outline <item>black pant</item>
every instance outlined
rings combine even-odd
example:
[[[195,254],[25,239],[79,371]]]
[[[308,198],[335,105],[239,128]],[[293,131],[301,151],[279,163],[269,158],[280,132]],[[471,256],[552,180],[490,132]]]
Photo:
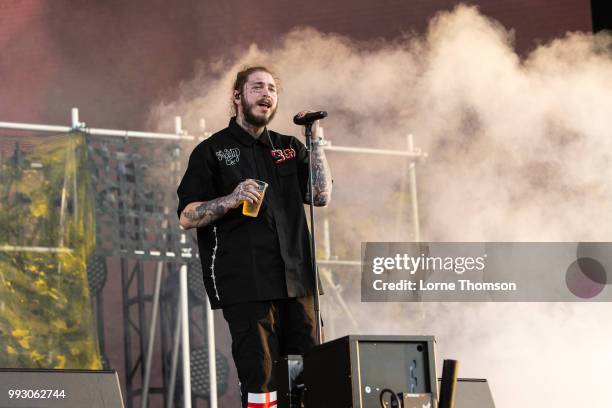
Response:
[[[316,331],[313,301],[313,296],[299,298],[293,298],[270,301],[241,303],[223,308],[223,314],[228,324],[232,339],[232,353],[241,385],[242,405],[246,408],[249,401],[249,393],[251,393],[251,402],[255,402],[266,393],[273,393],[278,389],[276,367],[281,356],[292,354],[303,354],[316,344]]]

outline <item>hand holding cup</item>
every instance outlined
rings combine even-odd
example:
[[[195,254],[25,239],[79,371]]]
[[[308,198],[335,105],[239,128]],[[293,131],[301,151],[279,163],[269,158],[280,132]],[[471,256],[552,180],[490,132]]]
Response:
[[[236,187],[230,195],[232,202],[232,208],[237,208],[245,202],[253,204],[259,201],[261,197],[261,195],[258,191],[259,186],[256,180],[250,179],[246,179],[237,185]]]

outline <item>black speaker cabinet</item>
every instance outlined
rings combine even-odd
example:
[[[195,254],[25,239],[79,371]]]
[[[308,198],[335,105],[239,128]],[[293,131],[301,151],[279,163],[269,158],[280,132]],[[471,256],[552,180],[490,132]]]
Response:
[[[370,408],[379,407],[379,393],[387,387],[397,393],[432,393],[437,399],[437,385],[435,369],[434,336],[378,336],[371,335],[357,336],[351,335],[328,342],[314,348],[304,355],[305,408]]]
[[[0,407],[21,407],[36,408],[40,407],[85,408],[123,408],[123,404],[118,377],[115,371],[61,370],[0,369]]]
[[[455,408],[496,408],[486,379],[462,378],[458,378],[455,393]]]

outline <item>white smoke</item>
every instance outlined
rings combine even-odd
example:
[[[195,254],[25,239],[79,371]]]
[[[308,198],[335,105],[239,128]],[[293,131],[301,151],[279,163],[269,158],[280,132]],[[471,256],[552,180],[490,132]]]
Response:
[[[609,37],[573,32],[537,48],[524,58],[514,52],[511,32],[472,7],[458,6],[455,10],[434,16],[424,36],[408,36],[389,42],[358,43],[347,38],[303,28],[292,30],[277,47],[263,49],[255,45],[203,65],[194,79],[183,84],[176,100],[158,103],[151,116],[152,124],[165,123],[170,116],[181,115],[188,129],[197,129],[202,116],[210,129],[221,129],[228,123],[232,80],[242,66],[262,63],[271,66],[281,80],[280,108],[272,128],[285,133],[298,133],[290,121],[293,114],[305,108],[329,110],[330,116],[324,123],[326,136],[335,144],[405,150],[407,133],[414,133],[416,145],[429,153],[429,159],[418,166],[419,200],[424,241],[548,241],[608,240],[612,231],[612,113],[612,62]],[[611,406],[612,396],[606,395],[607,368],[612,362],[612,353],[606,346],[612,339],[612,329],[605,320],[612,307],[606,304],[478,304],[472,303],[377,305],[359,303],[358,273],[338,270],[334,278],[345,286],[343,295],[353,310],[363,332],[385,334],[406,333],[435,334],[438,340],[439,357],[460,359],[460,376],[489,378],[498,408],[535,407]],[[406,204],[397,192],[402,184],[403,160],[328,153],[335,180],[332,207],[318,213],[332,220],[333,252],[341,258],[358,258],[360,241],[380,241],[412,238],[408,221],[398,227],[398,208]],[[354,330],[349,324],[339,326],[345,318],[329,318],[335,325],[334,337]],[[322,300],[333,305],[332,295]],[[336,315],[341,310],[328,306]]]

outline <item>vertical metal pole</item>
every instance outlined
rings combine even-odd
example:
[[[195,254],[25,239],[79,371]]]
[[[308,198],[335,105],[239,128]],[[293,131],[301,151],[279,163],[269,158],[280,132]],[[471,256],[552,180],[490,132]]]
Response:
[[[413,242],[421,242],[420,224],[419,220],[418,203],[417,191],[416,170],[416,160],[411,158],[408,167],[410,182],[410,194],[412,214],[413,234]],[[426,319],[425,311],[423,302],[418,302],[416,303],[418,310],[418,316],[420,320],[418,323],[420,327],[419,330],[423,330]],[[407,136],[408,149],[410,152],[414,152],[414,139],[412,133]]]
[[[206,311],[207,333],[208,358],[209,366],[209,385],[210,389],[209,398],[209,408],[218,408],[217,384],[216,357],[214,315],[207,295],[205,296],[206,302]]]
[[[191,408],[191,389],[190,366],[190,352],[189,329],[188,298],[188,278],[187,265],[182,265],[180,268],[180,298],[181,320],[181,333],[182,355],[183,381],[183,404],[184,408]]]
[[[145,304],[145,295],[144,280],[145,278],[143,260],[136,260],[134,268],[136,272],[137,295],[138,317],[138,327],[137,331],[139,336],[140,369],[141,380],[144,377],[145,371],[144,360],[145,347],[146,342],[145,333],[146,327]]]
[[[176,379],[177,370],[178,364],[178,356],[180,345],[180,339],[182,316],[180,304],[180,297],[177,307],[177,316],[173,338],[173,344],[171,361],[171,365],[169,382],[168,393],[166,401],[166,408],[171,408],[174,402],[174,398]]]
[[[77,222],[79,215],[79,211],[78,204],[79,206],[78,195],[78,181],[79,161],[77,161],[76,152],[76,145],[74,142],[74,136],[72,133],[70,136],[71,154],[71,158],[74,164],[74,171],[72,180],[73,182],[72,190],[72,195],[73,213],[75,222]],[[85,144],[80,148],[86,149]]]
[[[330,227],[329,218],[325,215],[323,222],[323,257],[326,261],[331,259],[331,246],[330,231]]]
[[[127,408],[132,408],[133,404],[134,394],[132,384],[133,375],[132,374],[133,367],[132,366],[131,341],[130,310],[129,287],[131,282],[128,262],[127,259],[122,257],[120,260],[122,283],[122,299],[123,319],[124,341],[124,345],[125,367]]]
[[[80,127],[79,116],[79,112],[78,108],[74,107],[71,110],[71,125],[72,129],[76,129]]]
[[[395,241],[401,241],[405,239],[402,235],[405,227],[405,204],[409,179],[408,173],[410,164],[412,159],[410,158],[407,158],[401,161],[399,188],[399,196],[397,202],[398,207],[397,210],[395,228]],[[410,145],[409,142],[410,135],[406,135],[406,145],[408,150]]]
[[[155,337],[155,331],[157,324],[157,320],[159,308],[159,303],[163,262],[158,262],[155,278],[155,283],[153,297],[153,301],[151,313],[151,317],[146,355],[146,359],[144,377],[142,389],[141,404],[141,408],[147,408],[149,389],[153,352]]]
[[[64,246],[64,232],[65,216],[67,208],[68,202],[68,197],[70,168],[75,164],[71,162],[71,157],[70,153],[72,145],[71,140],[68,147],[66,151],[66,155],[64,161],[64,175],[63,184],[61,192],[59,230],[59,246],[62,247]]]
[[[60,215],[59,228],[59,247],[64,247],[64,242],[65,230],[66,214],[68,202],[68,198],[70,169],[76,167],[75,159],[73,149],[73,140],[70,136],[69,144],[64,161],[64,174],[63,185],[61,193]],[[58,256],[57,267],[57,272],[56,289],[61,291],[63,274],[62,267],[62,262]]]
[[[175,133],[178,135],[182,135],[183,133],[182,124],[182,120],[180,116],[176,116],[175,119]]]
[[[417,195],[416,172],[416,164],[415,160],[412,160],[409,165],[410,186],[411,190],[412,219],[413,223],[414,233],[414,242],[421,242],[420,229],[419,219],[418,204]],[[414,146],[413,135],[409,133],[408,138],[408,146],[410,152],[414,151]]]
[[[328,218],[326,215],[323,220],[323,260],[330,260],[331,256],[330,228],[330,227]],[[331,268],[326,267],[322,267],[320,271],[320,275],[323,279],[327,280],[330,287],[335,293],[336,289],[331,279]],[[334,338],[334,323],[333,318],[328,318],[326,330],[327,338],[329,339]],[[328,316],[333,316],[329,309],[328,311]]]

